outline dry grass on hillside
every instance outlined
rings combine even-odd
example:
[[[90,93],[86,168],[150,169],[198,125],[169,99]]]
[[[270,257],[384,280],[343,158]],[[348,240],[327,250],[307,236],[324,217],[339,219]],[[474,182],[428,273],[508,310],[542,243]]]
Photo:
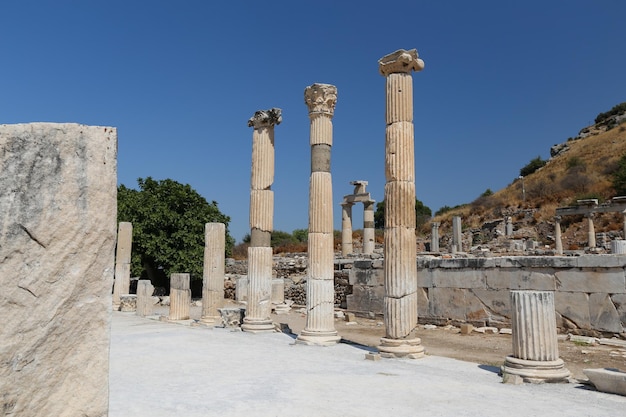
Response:
[[[461,216],[465,227],[480,227],[484,222],[510,215],[524,216],[523,210],[532,209],[535,223],[550,221],[553,217],[557,207],[575,204],[576,200],[584,198],[599,198],[602,202],[615,196],[611,181],[611,174],[616,169],[618,160],[626,153],[626,125],[622,124],[614,129],[581,139],[567,141],[569,149],[549,160],[545,166],[522,179],[516,179],[508,186],[489,196],[477,198],[474,202],[447,212],[433,219],[442,223],[443,231],[450,228],[452,216]],[[426,226],[422,232],[427,234],[431,231]]]

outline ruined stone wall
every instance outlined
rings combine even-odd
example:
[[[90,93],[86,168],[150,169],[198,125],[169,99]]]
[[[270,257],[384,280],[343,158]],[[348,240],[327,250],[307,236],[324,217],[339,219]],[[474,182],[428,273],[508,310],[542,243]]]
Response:
[[[509,291],[513,289],[546,290],[555,291],[556,316],[558,329],[578,334],[623,333],[626,326],[626,255],[589,255],[577,257],[525,257],[463,258],[449,259],[430,257],[418,257],[418,315],[421,323],[467,322],[479,325],[510,326]],[[353,293],[347,297],[347,309],[362,314],[382,314],[382,302],[384,294],[382,260],[355,260],[349,279]]]

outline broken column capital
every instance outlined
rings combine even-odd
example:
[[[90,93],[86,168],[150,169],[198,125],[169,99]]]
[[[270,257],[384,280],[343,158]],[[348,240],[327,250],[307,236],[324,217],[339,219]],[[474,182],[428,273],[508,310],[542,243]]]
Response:
[[[257,129],[259,128],[272,126],[280,124],[282,121],[282,113],[281,109],[277,108],[272,108],[268,110],[262,110],[256,111],[252,117],[248,121],[248,126]]]
[[[400,49],[379,59],[379,71],[383,76],[387,76],[393,73],[410,73],[413,71],[421,71],[424,67],[424,61],[418,58],[418,54],[416,49],[406,50]]]

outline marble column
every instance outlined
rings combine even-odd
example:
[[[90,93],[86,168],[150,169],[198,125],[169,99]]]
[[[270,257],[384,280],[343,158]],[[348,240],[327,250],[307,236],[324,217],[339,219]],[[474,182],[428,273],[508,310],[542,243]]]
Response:
[[[326,84],[313,84],[305,89],[304,98],[309,111],[310,125],[311,168],[309,204],[309,224],[308,247],[309,260],[306,305],[307,317],[305,327],[296,339],[297,343],[316,345],[333,345],[341,339],[334,327],[334,259],[333,236],[333,209],[331,171],[332,119],[337,99],[337,90],[335,86]]]
[[[190,274],[186,273],[173,273],[170,278],[170,305],[168,319],[172,321],[181,320],[187,320],[190,318],[189,314],[191,301],[190,278]]]
[[[593,213],[588,213],[586,216],[588,220],[588,244],[589,248],[595,248],[596,246],[596,239],[594,226],[593,221],[593,217],[594,217]]]
[[[539,383],[544,382],[567,382],[570,372],[565,367],[563,360],[559,358],[558,349],[554,295],[554,291],[540,291],[521,290],[510,292],[512,333],[512,346],[513,354],[507,357],[501,371],[506,382],[509,375],[517,375],[527,382]]]
[[[221,319],[218,309],[222,306],[224,298],[225,256],[225,224],[221,223],[205,223],[205,244],[203,268],[202,312],[200,321],[205,324],[217,324],[221,323]]]
[[[282,122],[281,110],[276,108],[265,111],[257,111],[248,122],[248,126],[253,127],[252,173],[251,179],[250,214],[251,242],[248,251],[248,290],[246,316],[242,325],[242,330],[250,332],[261,332],[274,331],[274,326],[270,317],[271,308],[272,262],[271,234],[273,229],[273,192],[271,188],[274,178],[274,126]]]
[[[128,222],[120,222],[118,228],[117,242],[115,264],[115,273],[113,293],[113,309],[118,311],[120,303],[120,296],[129,293],[130,283],[131,252],[132,242],[132,223]]]
[[[452,219],[453,238],[452,247],[452,252],[454,253],[463,251],[462,244],[462,222],[460,216],[454,216]]]
[[[626,239],[626,210],[625,210],[622,212],[623,216],[623,237],[625,241]]]
[[[342,230],[341,241],[342,257],[345,257],[353,252],[352,220],[352,208],[353,204],[345,202],[341,204],[342,208]]]
[[[555,251],[557,255],[563,255],[563,249],[561,231],[561,216],[555,216],[554,221],[555,219]]]
[[[373,254],[375,247],[375,226],[374,217],[375,209],[374,211],[375,203],[374,199],[363,203],[364,205],[364,215],[363,238],[363,254]]]
[[[136,315],[141,317],[145,317],[153,314],[153,309],[154,303],[152,297],[154,291],[154,287],[149,280],[138,280],[137,287],[136,310]]]
[[[385,56],[379,60],[379,69],[381,74],[386,77],[386,115],[385,170],[386,182],[384,191],[385,211],[384,254],[384,318],[386,334],[377,348],[383,357],[398,357],[419,358],[424,356],[424,349],[419,338],[414,335],[417,325],[417,276],[415,222],[415,172],[412,71],[421,71],[425,65],[414,49],[408,51],[400,50]]]
[[[439,232],[438,232],[440,224],[439,222],[435,222],[431,223],[431,252],[439,252]]]

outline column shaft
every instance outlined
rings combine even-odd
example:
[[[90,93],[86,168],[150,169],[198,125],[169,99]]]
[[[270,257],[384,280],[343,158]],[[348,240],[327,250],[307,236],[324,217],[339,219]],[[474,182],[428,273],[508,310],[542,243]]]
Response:
[[[177,273],[171,274],[170,283],[170,306],[168,320],[187,320],[190,318],[189,313],[191,300],[190,279],[190,274],[186,273]]]
[[[345,257],[349,254],[353,253],[352,226],[352,204],[348,203],[345,203],[341,205],[342,207],[342,241],[341,239],[342,256]]]
[[[439,252],[439,235],[438,231],[439,229],[440,223],[434,221],[431,225],[431,252]]]
[[[588,244],[589,248],[595,248],[596,246],[596,242],[595,231],[593,221],[593,215],[590,213],[591,214],[587,215],[588,221]]]
[[[246,315],[242,327],[244,331],[256,332],[265,331],[273,331],[274,327],[271,318],[271,292],[272,260],[272,247],[248,247],[248,294]]]
[[[120,222],[118,228],[115,267],[115,273],[113,297],[114,310],[118,308],[120,303],[120,296],[129,293],[130,283],[131,252],[132,244],[132,223],[128,222]]]
[[[563,255],[562,232],[561,231],[560,217],[556,218],[555,219],[555,250],[556,254],[561,255]]]
[[[208,324],[219,323],[220,319],[220,315],[217,309],[222,306],[224,298],[225,255],[225,225],[222,223],[207,223],[205,226],[205,244],[203,270],[202,312],[201,321]]]
[[[143,317],[145,317],[153,314],[153,308],[154,304],[152,300],[152,296],[154,291],[154,287],[149,280],[139,280],[137,286],[136,311],[136,315]]]
[[[375,234],[374,211],[374,201],[369,201],[364,203],[364,214],[363,237],[363,254],[373,254],[375,247]]]

